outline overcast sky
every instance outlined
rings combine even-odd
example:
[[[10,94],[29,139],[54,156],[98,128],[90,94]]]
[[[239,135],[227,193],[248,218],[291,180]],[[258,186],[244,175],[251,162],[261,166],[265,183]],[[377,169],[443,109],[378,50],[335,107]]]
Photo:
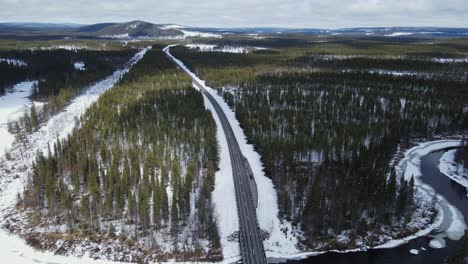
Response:
[[[360,27],[371,26],[431,26],[468,27],[468,0],[288,0],[166,0],[162,1],[158,0],[0,0],[0,22],[67,22],[87,24],[102,22],[120,22],[134,20],[143,20],[156,23],[174,23],[193,26],[237,27],[248,26],[270,26],[293,27],[328,28]]]

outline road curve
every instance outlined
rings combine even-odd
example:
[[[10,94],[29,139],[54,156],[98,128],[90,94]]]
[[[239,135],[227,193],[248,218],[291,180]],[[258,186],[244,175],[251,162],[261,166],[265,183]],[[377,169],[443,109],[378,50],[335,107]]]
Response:
[[[249,176],[250,166],[242,154],[234,133],[224,112],[212,95],[207,91],[202,83],[183,65],[181,61],[172,56],[169,50],[171,46],[167,46],[164,51],[172,61],[173,61],[192,77],[194,85],[198,87],[205,97],[211,102],[222,125],[228,145],[232,167],[234,182],[238,215],[239,217],[239,237],[241,254],[244,263],[251,264],[258,264],[267,263],[266,257],[263,245],[260,229],[257,222],[256,211],[250,187]]]

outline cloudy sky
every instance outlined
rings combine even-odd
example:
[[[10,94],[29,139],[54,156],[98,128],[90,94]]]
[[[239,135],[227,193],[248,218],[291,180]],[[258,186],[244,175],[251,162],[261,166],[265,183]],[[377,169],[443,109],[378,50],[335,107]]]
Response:
[[[468,27],[468,0],[288,0],[164,0],[13,0],[0,0],[0,22],[70,22],[87,24],[101,22],[118,22],[138,19],[158,23],[174,23],[193,26],[237,27],[244,26],[271,26],[294,27],[329,28],[376,26],[433,26]]]

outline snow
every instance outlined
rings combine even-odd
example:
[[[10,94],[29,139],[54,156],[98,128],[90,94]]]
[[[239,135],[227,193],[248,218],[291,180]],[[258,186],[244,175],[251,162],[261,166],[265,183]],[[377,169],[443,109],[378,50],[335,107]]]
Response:
[[[229,241],[228,237],[239,230],[239,226],[236,202],[231,162],[227,141],[223,131],[221,123],[210,101],[203,95],[205,107],[210,110],[216,123],[217,128],[217,138],[220,148],[220,156],[219,171],[216,172],[215,179],[215,188],[212,194],[215,207],[215,213],[219,229],[219,233],[223,250],[223,255],[226,260],[229,259],[235,261],[234,259],[239,257],[240,253],[239,244],[237,241]]]
[[[43,50],[55,50],[62,49],[70,51],[75,51],[83,49],[87,49],[87,46],[68,45],[67,45],[57,45],[53,46],[41,47],[38,49]],[[32,48],[29,50],[34,50],[37,48]]]
[[[61,112],[51,118],[35,132],[26,137],[29,143],[28,148],[24,148],[14,145],[11,151],[12,160],[6,160],[2,155],[0,158],[0,191],[0,224],[3,226],[8,220],[8,215],[15,212],[17,194],[23,191],[28,178],[31,172],[31,165],[35,158],[38,151],[42,151],[46,154],[49,143],[55,142],[56,138],[65,138],[72,130],[75,126],[75,120],[79,118],[93,103],[97,101],[100,95],[111,88],[121,79],[123,75],[129,71],[130,67],[140,60],[149,48],[145,48],[134,56],[125,67],[116,71],[111,75],[105,79],[89,87],[84,94],[76,98]],[[8,234],[4,230],[0,230],[0,252],[2,259],[8,263],[54,262],[59,263],[112,263],[108,261],[97,261],[87,258],[80,258],[56,256],[50,252],[39,252],[26,245],[24,241],[15,235]]]
[[[392,248],[408,242],[409,240],[426,235],[435,230],[440,232],[439,236],[448,238],[454,240],[460,239],[464,234],[466,226],[463,216],[459,210],[448,202],[443,196],[437,194],[433,188],[420,180],[421,175],[420,164],[422,157],[432,152],[443,149],[460,146],[463,142],[459,140],[446,139],[448,140],[440,140],[418,144],[418,145],[406,151],[403,158],[396,167],[396,170],[400,176],[405,177],[408,181],[412,176],[414,178],[418,196],[428,202],[436,195],[437,201],[436,206],[438,213],[435,222],[425,229],[405,238],[390,241],[374,248]]]
[[[260,155],[256,152],[251,144],[247,144],[246,137],[237,120],[234,113],[219,95],[211,88],[206,86],[204,81],[200,79],[192,72],[179,60],[172,56],[169,51],[169,48],[175,45],[170,45],[163,50],[185,71],[201,84],[215,99],[223,110],[233,130],[242,153],[250,163],[258,190],[259,197],[258,198],[257,217],[260,228],[270,234],[269,238],[264,241],[265,252],[268,258],[286,257],[300,252],[297,248],[298,239],[294,235],[292,226],[289,222],[280,221],[278,214],[277,195],[272,181],[264,175],[263,169],[263,165],[260,159]],[[232,198],[234,191],[233,185],[217,185],[214,187],[227,196],[229,191]],[[222,211],[227,209],[220,208],[217,205],[215,209],[218,213],[220,222],[225,222],[234,221],[231,219],[222,219],[224,215]],[[216,205],[222,204],[225,208],[223,197],[213,196]],[[226,154],[221,157],[221,162],[227,162],[222,159],[230,159]],[[226,234],[225,227],[220,225],[220,232]],[[223,252],[230,249],[223,246]],[[232,175],[227,175],[232,179],[228,180],[233,182]],[[226,166],[225,170],[233,170]],[[217,130],[223,130],[219,125]],[[235,207],[229,208],[232,210],[238,206]],[[235,203],[234,199],[231,203]]]
[[[266,50],[269,48],[261,47],[252,47],[236,46],[232,46],[226,45],[221,47],[217,45],[207,44],[186,44],[185,46],[190,49],[199,50],[197,51],[206,52],[214,52],[235,53],[248,53],[249,49],[258,50]]]
[[[418,255],[419,253],[420,252],[416,249],[412,249],[411,248],[410,253],[414,255]]]
[[[468,58],[433,58],[432,61],[442,63],[468,63]]]
[[[245,47],[237,46],[226,46],[220,47],[216,45],[204,44],[187,44],[186,47],[190,49],[193,49],[198,50],[204,52],[216,52],[235,53],[247,53],[247,49]]]
[[[40,252],[27,245],[20,237],[8,233],[2,229],[0,229],[0,256],[2,256],[2,263],[14,264],[43,263],[66,264],[111,264],[116,263],[123,264],[123,262],[112,262],[104,260],[97,260],[87,257],[80,258],[71,256],[62,256],[56,255],[52,252]]]
[[[165,29],[180,29],[185,28],[187,27],[175,24],[171,24],[169,25],[165,25],[160,27],[160,28]]]
[[[196,31],[184,30],[179,30],[183,32],[185,37],[196,37],[213,38],[222,38],[222,35],[218,34],[203,32]]]
[[[129,34],[128,33],[124,33],[124,34],[106,35],[103,35],[100,37],[105,38],[121,39],[126,39],[130,38]]]
[[[465,169],[463,164],[457,164],[454,159],[455,159],[455,155],[456,151],[455,149],[451,150],[450,150],[443,154],[439,161],[439,165],[438,165],[440,172],[447,176],[448,177],[466,188],[468,188],[468,171]]]
[[[9,64],[16,66],[27,66],[27,63],[23,60],[17,59],[1,58],[0,57],[0,62],[7,62]]]
[[[15,137],[9,132],[7,128],[7,124],[11,121],[15,120],[22,116],[25,110],[28,110],[31,104],[30,100],[28,98],[31,94],[34,84],[37,84],[37,81],[27,81],[16,84],[12,89],[12,92],[8,93],[3,96],[0,96],[0,156],[3,156],[11,147],[14,141]]]
[[[369,73],[374,74],[386,75],[401,76],[407,76],[418,75],[418,73],[416,72],[407,71],[403,71],[385,70],[380,69],[378,70],[370,70]]]
[[[406,32],[395,32],[390,34],[386,34],[383,36],[390,37],[406,36],[412,35],[414,33]]]
[[[446,246],[445,240],[442,237],[441,239],[435,238],[436,239],[432,239],[429,244],[430,247],[438,249],[443,248]]]
[[[86,64],[82,61],[76,61],[78,62],[74,62],[74,68],[79,71],[84,71],[86,70],[85,65]]]

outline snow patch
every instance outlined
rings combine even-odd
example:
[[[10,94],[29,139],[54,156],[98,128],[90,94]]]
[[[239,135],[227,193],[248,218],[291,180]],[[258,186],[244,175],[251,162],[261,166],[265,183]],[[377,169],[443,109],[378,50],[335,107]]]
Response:
[[[411,248],[410,253],[414,255],[418,255],[419,253],[420,252],[416,249],[412,249]]]
[[[5,62],[11,65],[20,67],[23,66],[27,66],[27,62],[23,60],[17,59],[1,58],[0,59],[0,63],[3,62]]]
[[[222,38],[222,35],[218,34],[203,32],[196,31],[184,30],[179,30],[183,32],[185,37],[195,37],[212,38]]]
[[[75,70],[81,71],[85,71],[86,70],[85,65],[86,64],[82,61],[77,61],[79,62],[74,62],[74,66]]]
[[[405,36],[413,35],[413,33],[407,32],[396,32],[389,34],[385,34],[384,36],[388,37],[392,37]]]

